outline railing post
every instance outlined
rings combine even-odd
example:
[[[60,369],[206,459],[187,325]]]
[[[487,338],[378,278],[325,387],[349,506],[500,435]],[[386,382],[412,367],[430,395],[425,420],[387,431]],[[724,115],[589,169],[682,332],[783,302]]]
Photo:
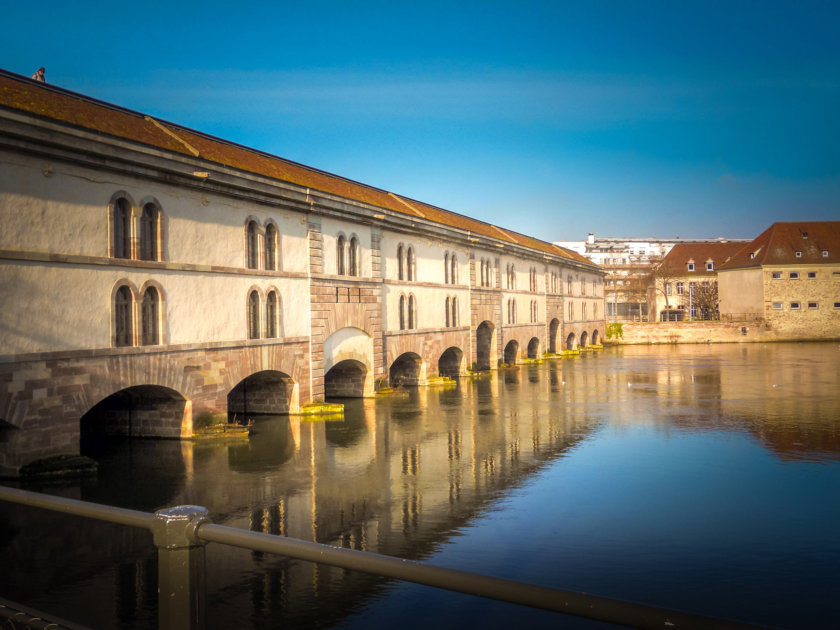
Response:
[[[158,585],[159,629],[164,630],[199,630],[205,628],[205,608],[206,588],[205,565],[205,545],[196,535],[198,526],[207,520],[207,509],[197,506],[181,506],[156,511],[153,532],[154,543],[158,549],[159,568],[158,575]]]

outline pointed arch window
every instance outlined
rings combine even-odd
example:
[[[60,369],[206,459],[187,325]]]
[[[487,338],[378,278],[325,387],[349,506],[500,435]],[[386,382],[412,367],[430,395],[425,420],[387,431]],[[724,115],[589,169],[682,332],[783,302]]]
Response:
[[[401,295],[399,299],[399,330],[406,330],[406,299],[404,295]]]
[[[446,309],[445,315],[446,327],[451,327],[451,302],[450,297],[447,296],[445,302],[445,311]]]
[[[405,250],[404,245],[400,244],[397,251],[398,267],[398,280],[405,280],[405,266],[406,262],[405,257]]]
[[[336,251],[336,269],[338,275],[345,275],[345,258],[346,240],[344,235],[339,235],[337,240]]]
[[[360,252],[359,241],[357,237],[353,236],[350,241],[349,250],[349,275],[354,276],[360,276],[360,263],[359,258]]]
[[[160,299],[158,291],[153,287],[148,287],[143,295],[142,302],[142,345],[158,345],[160,342],[159,327],[160,307]]]
[[[411,281],[415,281],[416,271],[416,265],[415,254],[413,248],[409,246],[407,252],[407,280]]]
[[[257,269],[259,263],[258,240],[258,227],[256,221],[249,221],[247,228],[247,268],[252,269]]]
[[[444,268],[445,280],[445,284],[450,284],[450,257],[448,252],[445,253]]]
[[[132,318],[133,302],[131,290],[128,286],[122,286],[117,290],[114,300],[114,345],[118,347],[124,347],[133,345],[132,324]]]
[[[457,297],[453,297],[451,307],[451,322],[453,327],[458,327],[458,301]]]
[[[451,284],[457,284],[457,259],[454,253],[453,253],[450,259],[450,271],[449,275]]]
[[[260,337],[259,314],[259,306],[260,302],[259,295],[255,290],[250,292],[248,299],[248,309],[247,313],[248,321],[248,338],[253,339],[257,339]]]
[[[266,338],[276,338],[278,335],[278,299],[277,292],[273,290],[268,293],[266,300]]]
[[[131,257],[130,243],[131,227],[131,209],[128,200],[124,198],[118,198],[114,204],[113,211],[113,257],[126,259]]]
[[[143,260],[153,261],[158,260],[159,224],[159,212],[157,207],[152,203],[147,203],[143,208],[140,223],[140,259]]]
[[[415,329],[417,325],[416,301],[415,296],[411,293],[408,300],[408,329]]]
[[[277,270],[277,227],[272,223],[267,223],[265,230],[265,270]]]

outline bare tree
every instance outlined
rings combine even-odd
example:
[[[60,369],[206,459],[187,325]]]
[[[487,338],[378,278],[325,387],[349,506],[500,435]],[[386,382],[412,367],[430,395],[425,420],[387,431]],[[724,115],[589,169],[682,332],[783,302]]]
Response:
[[[699,319],[714,320],[719,319],[719,312],[718,308],[719,304],[718,285],[717,281],[713,280],[696,283],[682,296],[684,304],[688,309],[691,305],[697,314],[691,316]]]
[[[664,260],[661,259],[654,265],[651,277],[654,295],[659,294],[664,295],[666,311],[671,309],[670,298],[672,294],[675,279],[682,277],[674,268],[664,263]],[[654,297],[654,304],[657,302]]]

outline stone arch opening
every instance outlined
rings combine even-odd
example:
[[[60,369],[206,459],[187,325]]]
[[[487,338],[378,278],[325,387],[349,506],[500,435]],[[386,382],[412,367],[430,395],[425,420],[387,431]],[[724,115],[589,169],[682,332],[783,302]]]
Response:
[[[337,363],[325,374],[324,381],[325,398],[360,398],[365,396],[366,386],[367,368],[364,363],[353,359],[346,359]]]
[[[568,334],[565,344],[565,350],[575,350],[575,335],[573,332]]]
[[[540,348],[540,343],[539,338],[533,337],[529,342],[527,349],[527,357],[530,359],[535,359],[539,358]]]
[[[462,372],[463,353],[458,347],[450,347],[443,352],[438,361],[438,375],[453,378],[458,377]]]
[[[492,323],[485,321],[478,326],[476,333],[476,370],[487,370],[491,369],[492,352],[492,345],[494,333],[494,327]]]
[[[519,345],[517,341],[511,339],[506,345],[504,351],[504,358],[503,360],[506,365],[512,365],[516,364],[518,358],[519,352]]]
[[[598,330],[596,330],[598,329],[594,330],[592,334],[591,343],[592,345],[596,345],[600,343],[600,338]]]
[[[278,371],[266,370],[252,374],[245,378],[229,391],[227,398],[228,417],[232,421],[246,422],[251,415],[265,414],[277,415],[289,413],[295,402],[295,383],[289,375]]]
[[[550,321],[549,327],[549,353],[557,353],[557,338],[560,324],[559,319],[555,318]]]
[[[167,387],[152,385],[141,385],[123,389],[108,396],[88,410],[80,419],[80,436],[83,446],[107,437],[130,437],[181,438],[184,428],[186,416],[191,410],[186,399],[178,392]]]
[[[422,377],[423,367],[423,363],[421,357],[415,353],[408,352],[401,355],[392,363],[389,373],[389,382],[392,387],[409,386],[415,386],[419,385]]]
[[[585,348],[587,345],[588,339],[588,335],[586,331],[585,331],[581,333],[580,340],[579,344],[581,348]]]

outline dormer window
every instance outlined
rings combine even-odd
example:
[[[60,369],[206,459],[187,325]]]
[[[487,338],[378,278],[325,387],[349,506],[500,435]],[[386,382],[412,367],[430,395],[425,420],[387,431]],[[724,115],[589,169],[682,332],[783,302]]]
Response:
[[[705,264],[705,269],[708,271],[713,271],[714,269],[714,265],[713,261],[707,261]]]
[[[822,257],[826,258],[829,257],[829,251],[827,250],[823,250],[822,253]]]
[[[695,271],[695,264],[694,262],[691,262],[687,263],[687,269],[690,273],[691,272]]]
[[[802,252],[800,251],[796,251],[795,253],[795,257],[797,258],[801,258],[802,256]]]
[[[751,260],[755,258],[755,254],[756,253],[752,252],[749,255],[749,257]]]

